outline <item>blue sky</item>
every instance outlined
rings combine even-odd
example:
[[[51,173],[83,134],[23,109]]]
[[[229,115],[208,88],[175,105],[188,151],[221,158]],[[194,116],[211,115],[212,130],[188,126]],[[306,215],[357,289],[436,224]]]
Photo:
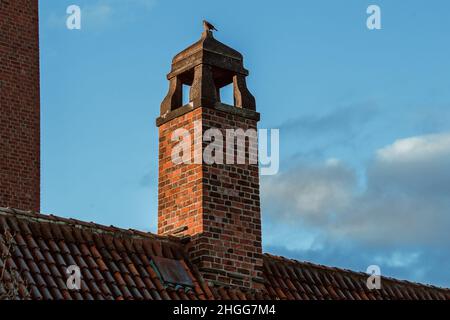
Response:
[[[166,77],[172,56],[200,38],[202,19],[209,19],[219,30],[215,37],[243,53],[249,71],[248,86],[257,99],[257,109],[262,115],[260,128],[280,128],[280,174],[262,178],[263,239],[265,251],[303,260],[364,271],[370,264],[379,264],[382,274],[450,287],[450,198],[450,51],[448,15],[450,8],[448,1],[371,1],[357,0],[335,1],[236,1],[88,0],[40,0],[42,144],[42,212],[155,232],[157,219],[157,129],[154,122],[168,87]],[[72,3],[82,8],[82,29],[70,31],[65,27],[66,9]],[[372,3],[381,7],[382,30],[366,29],[366,9]]]

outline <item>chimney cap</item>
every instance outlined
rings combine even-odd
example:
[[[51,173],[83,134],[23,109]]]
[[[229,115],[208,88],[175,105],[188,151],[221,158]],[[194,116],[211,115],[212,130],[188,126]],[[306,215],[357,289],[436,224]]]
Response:
[[[205,64],[235,73],[238,73],[246,76],[250,73],[243,67],[243,55],[239,52],[215,39],[213,35],[212,29],[205,27],[200,39],[196,42],[179,53],[173,58],[171,71],[167,77],[169,79],[186,71],[194,67],[199,64]]]
[[[242,54],[217,40],[213,36],[213,26],[205,21],[204,26],[205,29],[202,34],[201,39],[178,54],[172,59],[171,71],[167,76],[169,83],[169,92],[161,104],[161,118],[167,119],[167,114],[181,107],[183,103],[183,97],[182,86],[186,85],[191,87],[189,93],[189,106],[196,108],[200,106],[205,107],[213,107],[220,101],[220,89],[229,84],[233,84],[234,107],[243,108],[256,111],[256,101],[247,88],[245,78],[250,73],[244,67],[243,58]],[[158,119],[157,124],[161,123]]]
[[[173,58],[172,63],[176,63],[200,51],[205,51],[224,56],[230,57],[230,58],[242,61],[243,57],[241,53],[234,49],[222,43],[214,38],[212,31],[208,30],[204,30],[202,33],[200,40],[199,40],[190,46],[179,53]]]

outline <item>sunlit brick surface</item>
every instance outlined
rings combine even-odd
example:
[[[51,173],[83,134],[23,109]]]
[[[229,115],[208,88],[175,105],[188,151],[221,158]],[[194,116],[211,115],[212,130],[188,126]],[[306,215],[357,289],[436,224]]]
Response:
[[[259,285],[257,280],[262,278],[262,255],[259,187],[259,176],[257,164],[174,164],[171,157],[172,148],[177,143],[171,141],[171,135],[177,128],[185,128],[191,132],[192,144],[196,143],[194,136],[194,120],[201,124],[202,133],[211,128],[220,129],[225,137],[225,129],[256,129],[257,121],[211,108],[198,108],[160,126],[159,191],[159,222],[158,226],[160,234],[169,234],[187,227],[183,233],[192,236],[190,251],[193,262],[197,264],[207,280],[251,288],[255,288]],[[203,143],[202,150],[207,146]]]

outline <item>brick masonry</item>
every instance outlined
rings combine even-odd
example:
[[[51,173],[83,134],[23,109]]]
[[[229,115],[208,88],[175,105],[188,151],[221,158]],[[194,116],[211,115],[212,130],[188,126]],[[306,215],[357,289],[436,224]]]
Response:
[[[225,129],[257,129],[257,120],[247,118],[239,114],[213,108],[204,108],[200,107],[166,122],[159,127],[160,142],[159,149],[159,208],[158,212],[159,218],[158,226],[159,234],[178,234],[191,236],[190,255],[206,279],[218,283],[223,283],[248,288],[259,288],[262,275],[262,257],[259,176],[258,164],[187,164],[175,165],[171,158],[172,148],[177,143],[171,141],[172,132],[178,128],[186,128],[194,137],[194,121],[199,121],[203,133],[210,128],[217,128],[222,131],[225,138]],[[191,139],[192,145],[199,142]],[[204,148],[208,143],[202,143]]]
[[[0,7],[0,207],[12,207],[21,209],[39,211],[40,207],[40,105],[39,82],[39,65],[38,0],[0,0]]]

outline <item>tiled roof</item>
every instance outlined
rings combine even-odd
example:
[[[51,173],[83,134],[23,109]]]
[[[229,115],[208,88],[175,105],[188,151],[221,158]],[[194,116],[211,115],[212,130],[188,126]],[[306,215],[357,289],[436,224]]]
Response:
[[[264,276],[267,282],[266,289],[271,299],[312,300],[330,299],[335,300],[444,300],[450,300],[450,290],[406,281],[402,281],[386,277],[382,277],[381,282],[381,289],[377,290],[369,290],[366,283],[368,276],[366,273],[358,272],[293,260],[266,254],[264,261]]]
[[[20,297],[29,296],[33,299],[170,299],[206,299],[214,297],[212,291],[200,280],[200,276],[189,263],[180,241],[174,238],[160,237],[151,234],[105,226],[52,216],[6,210],[0,210],[0,229],[2,236],[5,229],[14,235],[15,243],[12,252],[12,257],[6,261],[7,270],[18,270],[20,277]],[[167,286],[162,282],[152,261],[156,257],[161,257],[180,260],[194,283],[194,288]],[[66,283],[68,276],[65,271],[69,265],[79,265],[82,276],[81,290],[68,290]],[[4,262],[0,260],[0,269]]]
[[[0,270],[6,270],[0,283],[0,297],[9,289],[14,281],[20,298],[41,299],[72,299],[76,300],[109,299],[121,300],[126,299],[180,299],[184,300],[215,299],[368,299],[450,299],[450,290],[416,284],[390,279],[382,279],[382,290],[368,290],[365,286],[367,275],[268,255],[264,255],[264,276],[266,280],[265,289],[260,292],[254,292],[225,287],[208,286],[194,265],[190,263],[183,241],[174,237],[163,237],[148,233],[111,227],[70,219],[8,209],[0,209],[0,252],[6,252],[4,245],[11,242],[6,239],[9,235],[13,236],[11,255],[6,258],[0,253]],[[188,278],[190,285],[175,283],[168,283],[158,268],[158,261],[162,261],[162,266],[169,261],[176,261],[176,270],[169,270],[173,273],[181,274]],[[80,267],[82,278],[81,290],[69,290],[66,283],[68,277],[66,270],[69,265],[76,265]]]

